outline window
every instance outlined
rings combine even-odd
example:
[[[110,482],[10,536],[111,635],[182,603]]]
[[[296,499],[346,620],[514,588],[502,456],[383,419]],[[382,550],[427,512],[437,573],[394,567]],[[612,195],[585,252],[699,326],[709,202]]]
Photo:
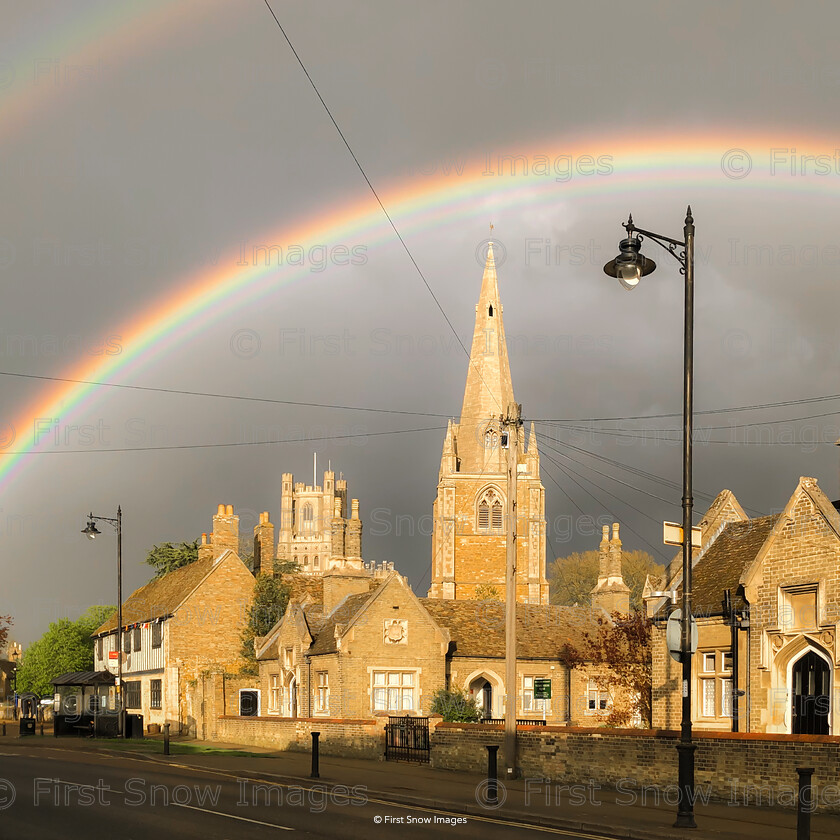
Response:
[[[415,674],[411,672],[387,671],[373,671],[373,703],[374,711],[406,711],[415,709]]]
[[[731,650],[704,651],[700,654],[701,670],[699,677],[699,691],[700,713],[703,718],[726,718],[732,716],[732,674],[733,662]]]
[[[154,679],[150,681],[150,709],[161,709],[162,705],[162,679]]]
[[[325,671],[317,672],[317,684],[316,707],[316,712],[322,714],[329,714],[329,674]]]
[[[523,676],[523,683],[522,708],[523,713],[538,713],[544,716],[549,715],[550,705],[549,699],[536,699],[534,696],[534,680],[541,677],[527,676]]]
[[[792,587],[782,591],[782,595],[780,607],[780,625],[785,631],[815,629],[817,625],[817,584]]]
[[[135,651],[137,652],[141,651],[141,640],[142,628],[139,626],[135,626],[133,633],[133,646]]]
[[[315,555],[313,562],[313,568],[315,569],[319,569],[320,567],[319,557]]]
[[[278,713],[280,710],[280,695],[281,691],[280,686],[280,679],[279,674],[273,674],[270,676],[269,687],[269,712]]]
[[[103,655],[103,639],[100,637],[97,641],[97,659],[102,661]]]
[[[498,434],[495,430],[489,429],[485,432],[484,439],[484,448],[489,451],[498,448]]]
[[[291,669],[294,663],[293,652],[293,648],[284,648],[283,653],[283,666],[287,669]]]
[[[587,714],[598,714],[606,712],[609,708],[610,704],[610,699],[609,692],[599,686],[596,680],[590,679],[588,683],[587,694]]]
[[[131,652],[131,635],[130,631],[124,631],[122,635],[123,637],[123,650],[126,654]]]
[[[160,648],[162,643],[162,623],[158,622],[154,622],[152,625],[152,648]]]
[[[142,708],[142,702],[141,681],[129,681],[125,683],[124,697],[125,709],[138,709]]]
[[[312,533],[314,518],[313,507],[311,503],[307,502],[302,505],[300,517],[301,517],[301,523],[298,529],[304,533]]]
[[[479,501],[478,508],[478,530],[483,531],[492,531],[499,532],[503,531],[504,520],[503,509],[503,502],[501,496],[493,487],[484,492]]]
[[[702,682],[703,686],[702,693],[703,717],[715,717],[715,697],[716,681],[713,679],[704,679]]]

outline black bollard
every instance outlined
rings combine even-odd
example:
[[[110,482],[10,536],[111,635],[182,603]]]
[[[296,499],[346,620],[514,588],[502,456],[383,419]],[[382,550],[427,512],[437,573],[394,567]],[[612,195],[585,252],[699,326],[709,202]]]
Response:
[[[44,725],[42,722],[40,725],[40,736],[44,736]]]
[[[487,799],[488,805],[498,805],[497,761],[498,745],[487,745],[486,747],[488,754],[487,789]]]
[[[6,734],[6,724],[4,721],[2,724],[2,734],[5,738]]]
[[[797,840],[810,840],[810,829],[811,815],[813,808],[813,797],[812,776],[814,772],[814,767],[796,767],[799,778],[799,789],[797,803]]]
[[[316,731],[311,732],[312,742],[312,751],[311,756],[312,758],[310,778],[319,778],[319,740],[320,732]]]
[[[170,742],[169,738],[170,730],[170,723],[165,723],[163,727],[164,731],[164,739],[163,743],[164,751],[164,755],[170,755]]]

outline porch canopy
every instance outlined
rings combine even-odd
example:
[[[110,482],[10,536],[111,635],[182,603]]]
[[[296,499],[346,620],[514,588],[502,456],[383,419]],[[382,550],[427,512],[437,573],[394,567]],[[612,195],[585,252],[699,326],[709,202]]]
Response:
[[[81,672],[69,672],[61,675],[55,678],[51,681],[54,686],[71,686],[75,687],[92,686],[111,686],[115,684],[115,679],[114,675],[107,671],[85,671]]]

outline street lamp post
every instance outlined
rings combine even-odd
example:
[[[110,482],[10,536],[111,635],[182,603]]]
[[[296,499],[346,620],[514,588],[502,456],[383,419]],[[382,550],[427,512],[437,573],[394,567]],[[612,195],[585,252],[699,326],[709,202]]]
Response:
[[[13,716],[14,721],[18,719],[17,696],[17,674],[20,652],[16,646],[12,653],[13,665],[12,673],[13,687],[13,701],[14,705]]]
[[[121,507],[118,506],[116,518],[100,517],[89,514],[88,522],[82,533],[92,540],[101,533],[96,527],[96,521],[107,522],[115,528],[117,536],[117,651],[118,670],[116,684],[115,697],[118,716],[118,733],[121,738],[124,733],[124,713],[122,699],[122,667],[123,645],[122,598],[122,541],[121,518]]]
[[[605,273],[618,279],[624,288],[631,290],[637,286],[641,278],[653,272],[656,267],[655,263],[641,254],[640,246],[646,236],[666,250],[680,263],[680,272],[684,277],[684,329],[683,478],[682,499],[683,521],[683,576],[680,655],[682,667],[682,690],[681,733],[677,746],[679,801],[675,827],[695,828],[694,807],[694,753],[697,747],[692,741],[691,696],[692,663],[691,638],[692,556],[691,540],[693,499],[692,494],[693,362],[694,302],[694,221],[689,205],[684,224],[684,239],[680,241],[636,227],[631,216],[624,225],[627,235],[620,243],[618,256],[604,266]]]

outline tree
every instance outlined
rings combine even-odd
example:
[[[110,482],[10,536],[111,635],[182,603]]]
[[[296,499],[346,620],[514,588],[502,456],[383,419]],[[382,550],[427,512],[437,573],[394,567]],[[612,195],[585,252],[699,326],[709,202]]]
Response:
[[[153,546],[146,558],[146,563],[155,569],[155,577],[160,577],[169,572],[187,565],[198,559],[198,540],[191,542],[183,542],[178,545],[168,542]]]
[[[24,651],[17,673],[17,691],[33,691],[39,695],[52,694],[53,690],[51,680],[60,674],[77,671],[91,671],[94,666],[94,641],[90,635],[116,610],[114,606],[93,606],[75,622],[66,617],[51,623],[46,633]]]
[[[461,689],[457,688],[448,689],[440,688],[432,696],[430,710],[432,714],[440,714],[445,722],[478,722],[480,718],[480,712],[474,698]]]
[[[0,655],[4,654],[6,650],[6,646],[8,642],[8,636],[9,630],[13,622],[12,616],[0,616]]]
[[[560,660],[569,668],[590,668],[600,691],[617,688],[606,722],[612,726],[628,726],[637,718],[648,728],[651,724],[652,696],[651,623],[643,611],[637,610],[629,616],[596,616],[596,628],[583,634],[578,644],[568,643],[560,652]]]
[[[548,574],[552,603],[562,605],[576,605],[586,606],[591,603],[591,591],[597,583],[599,572],[599,551],[574,552],[566,557],[556,559],[550,566]],[[625,582],[631,589],[630,603],[631,609],[640,609],[642,605],[642,591],[647,574],[660,575],[664,570],[649,553],[639,550],[622,552],[622,574]]]
[[[289,602],[291,587],[285,577],[297,571],[298,567],[294,562],[283,563],[275,562],[274,574],[261,573],[256,577],[253,598],[246,614],[246,623],[241,635],[241,655],[244,661],[242,673],[253,675],[258,673],[254,643],[255,638],[267,635],[270,630],[284,615]]]

